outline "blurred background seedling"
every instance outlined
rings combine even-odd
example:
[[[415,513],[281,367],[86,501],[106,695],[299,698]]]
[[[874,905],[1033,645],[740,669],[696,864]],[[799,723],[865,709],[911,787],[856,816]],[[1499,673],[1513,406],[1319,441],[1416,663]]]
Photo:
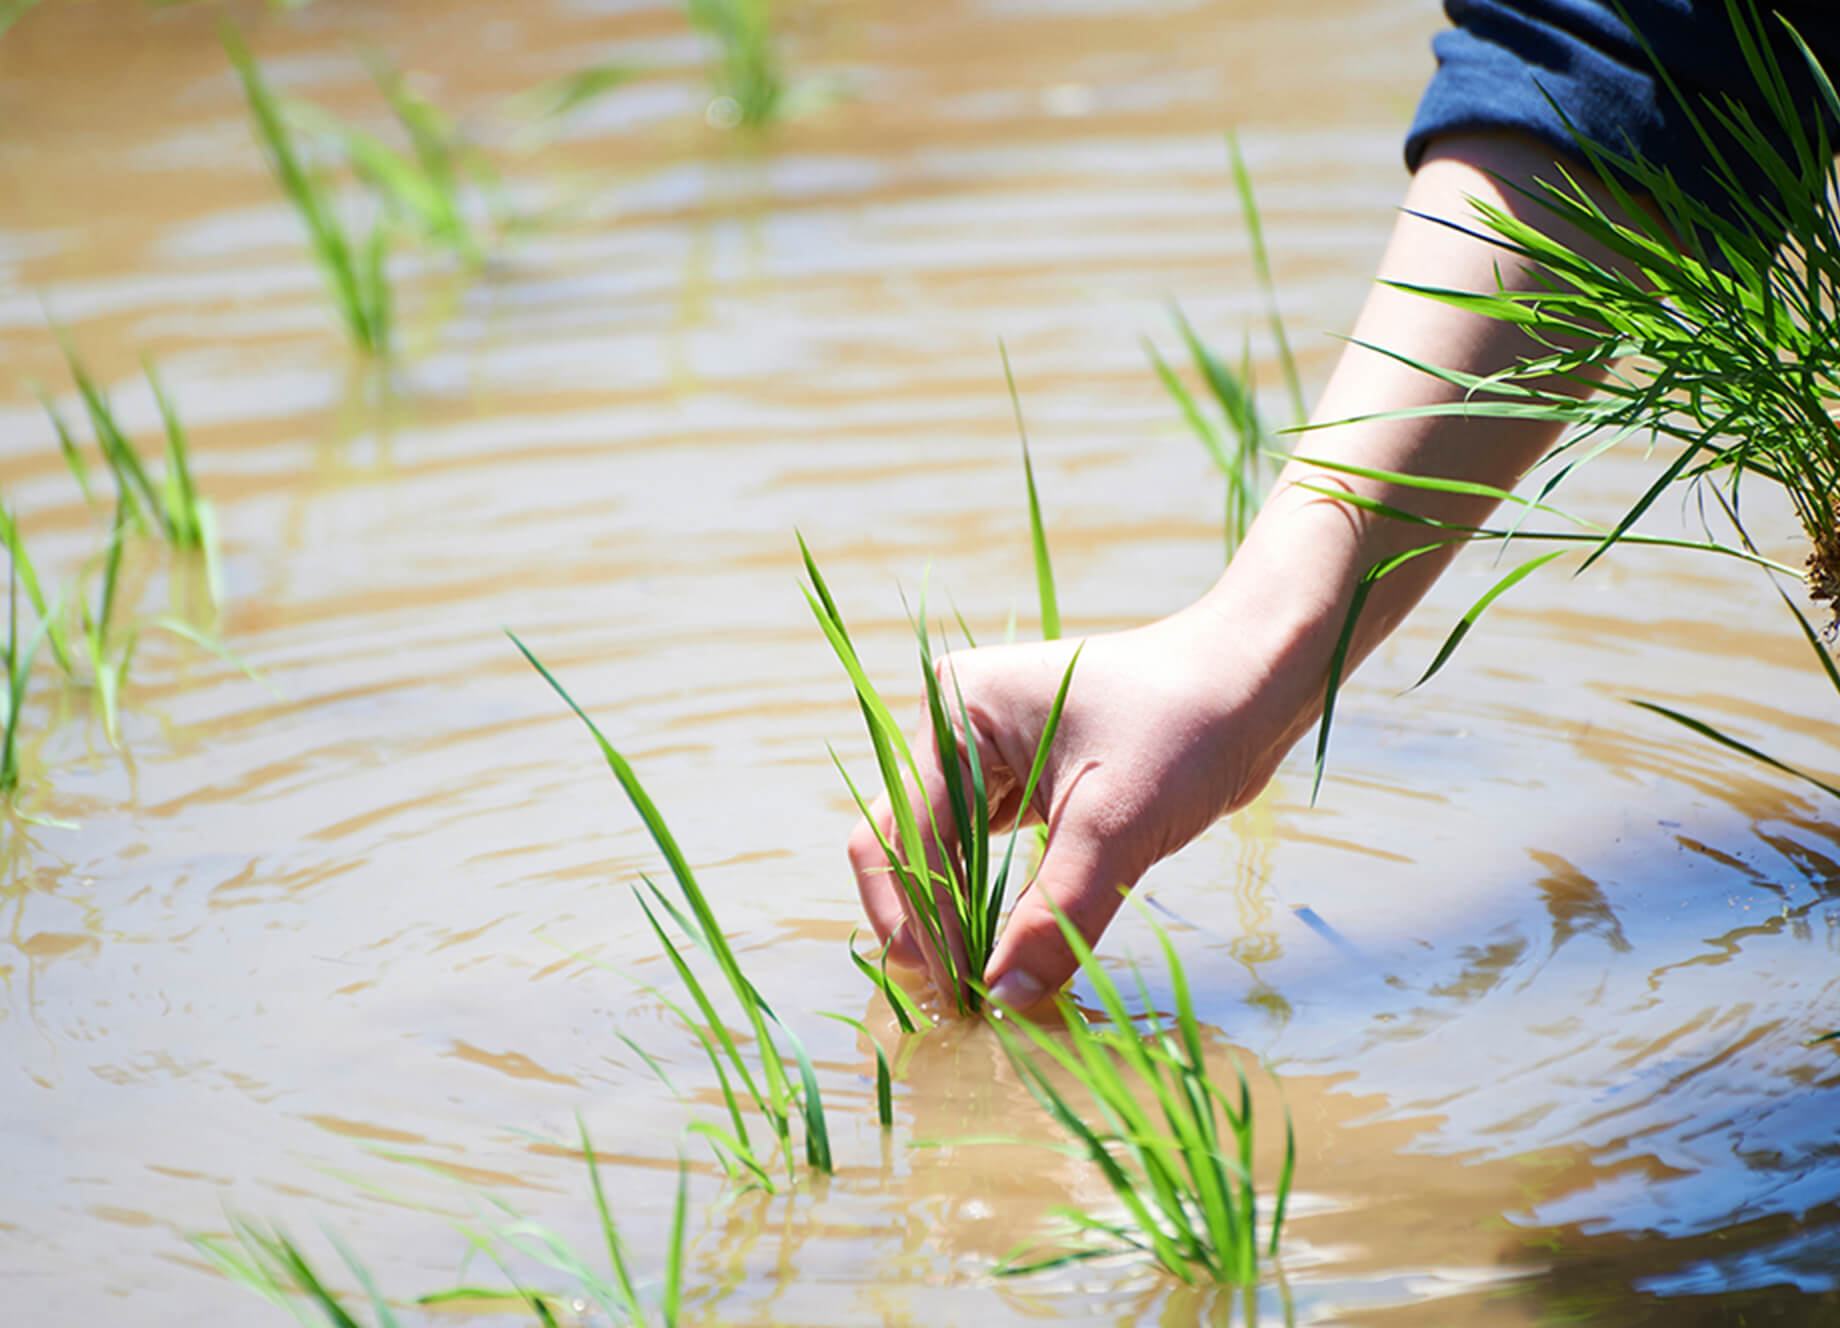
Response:
[[[507,633],[518,650],[589,729],[607,764],[667,862],[684,901],[682,908],[648,879],[633,891],[666,957],[697,1008],[695,1015],[651,987],[699,1040],[716,1075],[729,1120],[728,1130],[702,1121],[690,1128],[708,1139],[726,1169],[745,1171],[753,1183],[772,1190],[776,1153],[789,1180],[798,1175],[790,1128],[795,1115],[802,1121],[805,1164],[814,1171],[829,1173],[833,1168],[830,1140],[817,1078],[801,1040],[774,1012],[744,973],[683,853],[660,813],[629,764],[547,668],[514,634]],[[717,967],[753,1037],[746,1053],[719,1015],[705,987],[659,918],[664,913]],[[773,1138],[764,1150],[749,1135],[743,1098],[768,1122]],[[791,1052],[781,1051],[781,1037]]]
[[[1207,1058],[1185,973],[1166,932],[1150,921],[1168,970],[1175,1013],[1173,1025],[1158,1013],[1140,969],[1131,971],[1146,1015],[1136,1017],[1077,929],[1057,913],[1062,931],[1109,1022],[1095,1026],[1065,994],[1055,997],[1065,1032],[1051,1031],[1005,1010],[990,1024],[1026,1087],[1106,1181],[1124,1214],[1110,1218],[1079,1207],[1058,1210],[1069,1226],[1067,1248],[1036,1257],[1011,1256],[999,1271],[1016,1276],[1128,1250],[1141,1252],[1184,1282],[1203,1280],[1250,1286],[1260,1276],[1260,1256],[1276,1257],[1295,1173],[1295,1137],[1286,1112],[1284,1157],[1273,1192],[1271,1218],[1261,1231],[1259,1195],[1254,1182],[1254,1117],[1250,1087],[1236,1060],[1234,1091],[1217,1082]],[[1081,1097],[1062,1086],[1071,1080]]]
[[[1237,368],[1231,366],[1200,337],[1180,307],[1172,303],[1171,314],[1206,396],[1198,398],[1152,342],[1145,338],[1145,348],[1158,378],[1226,482],[1224,526],[1227,558],[1231,558],[1252,523],[1276,473],[1269,458],[1274,435],[1260,412],[1249,339],[1242,347]],[[1267,307],[1267,321],[1294,423],[1304,423],[1306,410],[1301,381],[1283,321],[1253,185],[1235,134],[1228,134],[1230,166],[1245,225],[1255,273]]]
[[[841,84],[833,79],[791,80],[784,65],[783,35],[778,26],[775,0],[685,0],[689,22],[711,42],[710,83],[713,95],[706,110],[706,120],[713,129],[759,131],[800,118],[835,102],[844,94]]]
[[[588,1169],[596,1219],[606,1266],[600,1269],[558,1232],[525,1218],[501,1198],[485,1196],[494,1215],[480,1227],[459,1224],[473,1251],[495,1266],[510,1285],[503,1288],[463,1285],[419,1296],[414,1303],[431,1310],[475,1314],[523,1310],[540,1326],[583,1321],[573,1306],[597,1312],[609,1324],[674,1328],[681,1316],[688,1207],[688,1169],[680,1162],[664,1268],[658,1277],[637,1276],[600,1177],[599,1164],[585,1126],[577,1120],[579,1146]],[[368,1325],[286,1230],[232,1214],[227,1235],[194,1234],[190,1244],[226,1278],[288,1312],[306,1328],[398,1328],[401,1322],[364,1262],[335,1234],[325,1235],[358,1287],[371,1319]],[[521,1285],[511,1266],[513,1260],[537,1265],[566,1279],[565,1290],[540,1290]]]
[[[37,4],[40,0],[0,0],[0,36],[4,36],[8,29]]]
[[[356,348],[373,355],[387,354],[391,343],[392,302],[387,267],[391,227],[386,213],[379,211],[371,220],[367,239],[361,243],[347,232],[330,185],[321,172],[311,169],[300,147],[287,114],[235,27],[226,22],[220,29],[221,40],[241,81],[256,137],[283,192],[307,228],[311,248],[349,336]]]
[[[281,1228],[232,1215],[229,1236],[193,1235],[191,1245],[223,1276],[291,1314],[302,1325],[326,1324],[331,1328],[367,1328],[363,1320],[346,1308],[340,1295],[329,1287],[327,1279],[290,1235]],[[328,1235],[343,1263],[363,1289],[373,1318],[369,1328],[398,1328],[400,1322],[379,1291],[365,1264],[336,1237]]]
[[[13,552],[8,601],[8,620],[5,657],[7,681],[4,737],[0,739],[0,794],[10,799],[20,785],[20,728],[28,682],[36,655],[51,617],[40,610],[35,624],[22,639],[20,631],[19,594],[22,577],[22,548],[10,517],[6,521],[8,549]]]

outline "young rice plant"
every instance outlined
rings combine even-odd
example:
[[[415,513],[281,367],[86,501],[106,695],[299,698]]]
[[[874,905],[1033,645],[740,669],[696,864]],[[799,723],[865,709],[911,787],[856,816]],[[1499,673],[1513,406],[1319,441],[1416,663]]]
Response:
[[[1248,1080],[1235,1062],[1236,1092],[1228,1092],[1211,1077],[1184,970],[1166,934],[1152,923],[1168,967],[1175,1009],[1173,1027],[1158,1016],[1140,969],[1131,968],[1150,1026],[1140,1032],[1114,982],[1074,926],[1060,916],[1061,929],[1111,1023],[1095,1028],[1064,994],[1055,999],[1066,1026],[1064,1037],[1006,1012],[990,1025],[1028,1089],[1107,1181],[1124,1215],[1106,1218],[1077,1208],[1060,1210],[1076,1237],[1072,1248],[1004,1267],[1005,1273],[1027,1273],[1129,1249],[1149,1254],[1159,1265],[1187,1283],[1202,1279],[1247,1286],[1258,1279],[1260,1252],[1276,1256],[1295,1172],[1295,1140],[1287,1112],[1285,1157],[1276,1184],[1270,1220],[1261,1240],[1258,1194],[1253,1179],[1254,1119]],[[1070,1078],[1091,1102],[1090,1111],[1060,1086]]]
[[[1258,409],[1249,343],[1243,347],[1238,370],[1229,367],[1200,337],[1178,305],[1171,310],[1196,372],[1222,417],[1217,423],[1147,337],[1144,344],[1158,377],[1227,484],[1224,526],[1227,556],[1231,558],[1256,515],[1271,480],[1269,450],[1273,438]],[[1301,424],[1306,414],[1300,378],[1279,308],[1259,210],[1248,170],[1235,135],[1228,136],[1232,172],[1246,226],[1255,270],[1267,303],[1268,321],[1294,418]]]
[[[707,120],[713,128],[758,131],[795,119],[834,101],[840,91],[832,81],[820,79],[789,81],[782,61],[780,33],[776,29],[775,0],[684,0],[689,21],[713,43],[714,53],[710,66],[710,81],[716,95],[707,109]]]
[[[511,1286],[505,1289],[463,1286],[418,1297],[417,1305],[478,1313],[520,1305],[535,1323],[552,1328],[560,1322],[575,1322],[567,1306],[584,1300],[610,1324],[675,1328],[681,1314],[688,1189],[686,1168],[680,1163],[665,1267],[655,1290],[645,1289],[651,1279],[637,1277],[600,1178],[596,1156],[584,1126],[578,1121],[580,1145],[587,1164],[606,1267],[598,1267],[556,1232],[521,1217],[500,1200],[490,1201],[505,1217],[485,1231],[464,1229],[473,1248],[498,1267]],[[302,1325],[323,1324],[330,1328],[368,1328],[285,1231],[232,1215],[230,1237],[196,1235],[190,1243],[226,1278],[292,1313]],[[401,1323],[366,1266],[346,1244],[328,1232],[328,1239],[363,1293],[371,1314],[370,1328],[398,1328]],[[568,1279],[568,1290],[561,1294],[521,1286],[504,1255],[528,1259]]]
[[[936,665],[922,595],[915,627],[930,725],[949,804],[937,809],[909,792],[924,787],[919,767],[905,736],[864,669],[837,605],[803,538],[798,541],[809,585],[803,588],[807,602],[854,687],[894,816],[895,839],[891,842],[875,827],[885,860],[922,942],[940,961],[952,990],[944,993],[962,1015],[979,1010],[983,975],[994,948],[1009,879],[1015,864],[1020,816],[999,861],[994,855],[991,813],[986,791],[984,763],[962,695]],[[1045,766],[1078,658],[1077,651],[1062,679],[1017,806],[1029,807]],[[866,797],[832,753],[862,815],[874,826]]]
[[[608,765],[667,862],[688,913],[648,879],[633,891],[666,956],[696,1006],[696,1015],[652,989],[698,1038],[715,1072],[728,1117],[728,1129],[701,1121],[689,1128],[707,1138],[725,1167],[746,1172],[754,1183],[771,1191],[776,1152],[789,1179],[797,1175],[791,1125],[794,1115],[802,1119],[806,1165],[825,1174],[833,1169],[830,1141],[816,1074],[800,1039],[778,1018],[743,972],[674,836],[632,769],[560,683],[515,634],[506,633],[526,659],[586,725]],[[717,966],[752,1034],[751,1054],[745,1053],[716,1010],[708,992],[661,921],[660,912],[668,916]],[[743,1100],[766,1119],[772,1136],[763,1149],[749,1132]],[[792,1051],[790,1057],[780,1049],[780,1037]]]
[[[373,221],[367,242],[361,246],[347,234],[325,180],[307,167],[280,101],[266,83],[258,65],[235,28],[225,22],[219,35],[242,83],[257,139],[267,156],[272,173],[307,228],[312,249],[352,342],[367,354],[386,354],[391,340],[392,304],[387,272],[389,224],[383,215]]]

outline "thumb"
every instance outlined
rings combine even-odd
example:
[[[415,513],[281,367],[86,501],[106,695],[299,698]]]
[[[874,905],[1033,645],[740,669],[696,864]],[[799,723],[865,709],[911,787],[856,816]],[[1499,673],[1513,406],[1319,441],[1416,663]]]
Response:
[[[1103,837],[1082,826],[1069,824],[1050,836],[1037,876],[1017,902],[984,976],[993,1001],[1016,1011],[1027,1010],[1058,990],[1078,969],[1078,962],[1063,933],[1054,911],[1058,911],[1089,946],[1095,945],[1141,873],[1125,867]]]

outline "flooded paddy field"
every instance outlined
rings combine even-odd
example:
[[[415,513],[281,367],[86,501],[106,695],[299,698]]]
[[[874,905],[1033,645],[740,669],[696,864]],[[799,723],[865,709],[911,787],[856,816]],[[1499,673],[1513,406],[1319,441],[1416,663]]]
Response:
[[[1050,1237],[1055,1204],[1110,1202],[1087,1165],[1039,1147],[1046,1121],[986,1028],[952,1025],[905,1042],[844,951],[860,914],[843,847],[855,813],[825,747],[870,776],[855,699],[800,597],[795,528],[817,552],[873,673],[914,714],[913,640],[896,591],[927,581],[983,635],[1034,627],[1026,500],[996,339],[1015,365],[1070,634],[1130,626],[1188,604],[1220,571],[1222,483],[1153,375],[1141,339],[1178,354],[1171,299],[1221,348],[1249,343],[1276,412],[1278,376],[1223,139],[1235,127],[1261,201],[1281,305],[1309,385],[1320,386],[1363,295],[1405,181],[1398,142],[1429,68],[1435,5],[835,0],[785,8],[787,63],[839,93],[747,151],[710,121],[704,47],[675,6],[603,0],[148,7],[49,0],[0,36],[0,487],[49,583],[92,586],[108,523],[78,492],[32,384],[82,419],[50,319],[72,339],[148,452],[160,426],[138,357],[156,355],[222,533],[221,611],[201,605],[197,562],[133,540],[123,574],[138,613],[204,623],[269,686],[169,633],[147,632],[122,699],[117,751],[88,695],[49,682],[27,695],[20,786],[0,876],[0,1290],[23,1323],[283,1322],[187,1242],[239,1213],[283,1223],[333,1269],[320,1227],[349,1244],[412,1323],[416,1295],[491,1277],[453,1228],[496,1199],[591,1249],[596,1226],[574,1120],[585,1123],[636,1268],[661,1269],[681,1153],[691,1163],[686,1319],[738,1323],[1815,1324],[1840,1321],[1840,1047],[1808,1040],[1840,1024],[1840,819],[1818,793],[1629,706],[1633,696],[1699,714],[1788,762],[1831,773],[1840,724],[1804,641],[1758,574],[1737,564],[1631,549],[1573,580],[1562,563],[1504,598],[1435,681],[1408,693],[1447,631],[1502,569],[1473,549],[1345,691],[1323,792],[1312,808],[1307,743],[1257,802],[1151,873],[1140,889],[1182,953],[1213,1058],[1256,1066],[1263,1184],[1288,1105],[1298,1138],[1297,1196],[1278,1261],[1255,1292],[1199,1291],[1123,1257],[1013,1280],[991,1271],[1018,1243]],[[495,159],[520,227],[477,270],[407,247],[392,261],[401,354],[386,372],[349,349],[298,222],[266,170],[215,25],[231,15],[277,88],[383,133],[389,122],[360,53],[383,51]],[[500,629],[529,641],[643,774],[758,983],[825,1074],[837,1173],[772,1196],[734,1193],[683,1124],[719,1109],[700,1049],[642,982],[673,981],[629,889],[659,856],[589,741]],[[600,61],[638,67],[630,83],[534,129],[507,99]],[[1635,450],[1587,466],[1568,487],[1571,510],[1612,520],[1656,472]],[[877,1128],[868,1041],[821,1010],[864,1018],[897,1063],[894,1132]],[[1127,909],[1102,953],[1152,959],[1151,928]],[[1792,519],[1756,507],[1750,526],[1799,563]],[[693,1102],[677,1101],[621,1034],[658,1060]],[[1694,515],[1663,503],[1654,528],[1691,530]]]

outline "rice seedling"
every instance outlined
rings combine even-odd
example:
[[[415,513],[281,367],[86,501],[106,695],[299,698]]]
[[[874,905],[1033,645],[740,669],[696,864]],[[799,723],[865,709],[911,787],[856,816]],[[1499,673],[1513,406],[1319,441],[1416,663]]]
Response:
[[[372,49],[364,54],[365,64],[410,148],[406,155],[369,132],[349,124],[308,103],[294,100],[284,107],[289,118],[345,162],[358,181],[368,188],[391,223],[427,244],[454,254],[469,268],[478,268],[487,257],[487,243],[467,216],[463,198],[469,183],[504,230],[511,227],[500,178],[489,158],[462,135],[453,120],[413,87],[410,80],[382,53]]]
[[[1802,605],[1774,578],[1801,581],[1811,601],[1840,611],[1840,425],[1834,417],[1840,382],[1840,214],[1836,214],[1833,147],[1826,122],[1804,126],[1790,82],[1755,9],[1726,0],[1739,49],[1757,85],[1763,117],[1739,102],[1694,102],[1661,70],[1709,154],[1725,208],[1685,192],[1665,167],[1578,139],[1578,149],[1615,204],[1604,207],[1569,174],[1526,190],[1527,198],[1617,260],[1605,264],[1506,210],[1478,202],[1474,231],[1540,274],[1534,289],[1469,292],[1408,285],[1418,295],[1520,326],[1541,349],[1500,374],[1480,378],[1409,359],[1410,365],[1464,390],[1464,400],[1407,413],[1549,420],[1567,426],[1536,499],[1522,510],[1562,516],[1543,502],[1577,468],[1630,437],[1678,446],[1661,473],[1616,522],[1582,537],[1591,547],[1580,572],[1619,545],[1669,543],[1634,536],[1631,528],[1664,494],[1682,485],[1725,516],[1736,540],[1670,541],[1677,546],[1744,558],[1763,568],[1838,694],[1840,669]],[[1741,490],[1750,476],[1785,493],[1812,545],[1805,572],[1760,558],[1742,517]],[[1645,709],[1832,792],[1828,783],[1768,757],[1700,720],[1641,701]],[[1431,547],[1474,539],[1581,539],[1577,536],[1447,528],[1436,542],[1370,570],[1365,586]],[[1840,94],[1788,21],[1778,17],[1804,60],[1825,111],[1840,117]],[[1524,563],[1503,577],[1465,618],[1425,675],[1430,677],[1488,602],[1536,568]],[[1338,649],[1318,744],[1318,776],[1343,655]],[[1369,471],[1387,482],[1476,493],[1479,489]],[[1357,595],[1343,632],[1344,647],[1365,596]],[[1362,504],[1403,519],[1418,520],[1379,504]],[[1762,189],[1747,181],[1747,167],[1767,182]]]
[[[5,516],[5,526],[11,561],[5,655],[7,689],[5,701],[4,736],[0,740],[0,794],[10,798],[20,783],[19,732],[27,687],[38,647],[49,631],[53,618],[38,607],[36,626],[22,639],[20,634],[18,598],[22,580],[30,587],[29,593],[36,605],[43,602],[36,594],[36,581],[11,517]]]
[[[1149,1026],[1140,1032],[1118,988],[1075,928],[1062,916],[1059,925],[1111,1024],[1093,1027],[1065,995],[1055,998],[1066,1027],[1064,1039],[1006,1011],[990,1024],[1014,1067],[1037,1100],[1105,1179],[1123,1210],[1123,1217],[1104,1217],[1079,1209],[1059,1210],[1069,1226],[1072,1246],[1038,1258],[1006,1260],[999,1272],[1018,1275],[1127,1250],[1140,1251],[1186,1283],[1202,1279],[1243,1286],[1258,1280],[1260,1253],[1276,1257],[1295,1172],[1295,1138],[1287,1111],[1285,1156],[1276,1182],[1270,1223],[1260,1231],[1260,1199],[1254,1183],[1254,1120],[1249,1085],[1235,1061],[1236,1094],[1216,1083],[1209,1068],[1185,973],[1166,932],[1151,923],[1168,968],[1175,1010],[1173,1027],[1155,1012],[1148,988],[1135,964],[1132,971]],[[1089,1098],[1097,1119],[1060,1086],[1068,1078]]]
[[[0,35],[4,35],[7,30],[37,4],[40,0],[3,0],[0,4]]]
[[[284,1230],[231,1215],[231,1238],[195,1234],[190,1242],[222,1275],[290,1313],[304,1326],[319,1321],[334,1328],[366,1328],[362,1321],[349,1311],[302,1250]],[[372,1311],[374,1328],[398,1328],[399,1320],[379,1291],[368,1269],[338,1238],[327,1233],[341,1259],[363,1289]]]
[[[111,746],[119,746],[119,702],[138,642],[138,631],[131,627],[119,641],[113,629],[120,584],[120,574],[127,523],[127,505],[125,497],[118,502],[109,542],[105,551],[96,605],[93,613],[87,604],[82,605],[79,641],[86,657],[106,738]]]
[[[913,793],[925,786],[907,739],[863,668],[844,621],[803,537],[798,540],[809,586],[802,588],[811,610],[854,686],[895,820],[894,843],[876,831],[885,860],[923,945],[938,959],[951,990],[944,992],[961,1014],[974,1014],[980,1008],[982,978],[994,948],[1020,830],[1021,813],[999,863],[992,854],[992,815],[986,792],[984,764],[962,696],[955,688],[951,706],[934,655],[922,597],[915,626],[930,723],[948,799],[947,808],[934,807]],[[1077,651],[1063,676],[1017,807],[1030,808],[1050,750],[1078,658]],[[867,800],[833,751],[832,755],[860,811],[873,827]]]
[[[1017,387],[1005,346],[999,340],[999,349],[1021,446],[1029,512],[1031,547],[1039,604],[1042,635],[1045,640],[1059,639],[1061,632],[1061,622],[1055,580]]]
[[[1228,366],[1198,335],[1179,306],[1172,306],[1172,315],[1198,375],[1219,412],[1219,423],[1201,405],[1154,344],[1146,338],[1145,347],[1157,376],[1227,483],[1224,528],[1228,558],[1245,536],[1275,473],[1266,462],[1273,437],[1259,411],[1249,343],[1243,345],[1238,370]],[[1280,311],[1259,210],[1250,177],[1235,135],[1228,135],[1231,168],[1245,223],[1255,271],[1267,304],[1269,326],[1294,419],[1301,424],[1306,413],[1300,378]]]
[[[143,367],[160,413],[167,442],[163,481],[156,485],[135,447],[122,428],[107,397],[67,339],[62,347],[104,461],[116,482],[118,498],[128,524],[145,529],[148,522],[173,548],[198,551],[203,556],[213,604],[221,601],[222,575],[214,509],[199,493],[192,477],[188,439],[176,408],[151,358],[143,356]],[[88,497],[87,472],[64,423],[47,398],[43,399],[70,467]]]
[[[885,1054],[872,1033],[864,1022],[850,1016],[832,1012],[822,1012],[821,1017],[832,1019],[853,1028],[869,1041],[875,1052],[876,1064],[875,1085],[878,1121],[884,1130],[892,1129],[893,1122],[892,1087],[892,1073]]]
[[[929,1021],[918,1003],[901,985],[890,977],[886,969],[888,948],[884,944],[878,964],[873,964],[855,949],[855,931],[849,939],[849,955],[854,965],[884,997],[902,1033],[915,1033]]]
[[[516,104],[524,114],[537,119],[553,119],[565,116],[630,83],[640,73],[634,66],[605,61],[547,81],[517,96]]]
[[[488,1195],[491,1206],[504,1217],[485,1229],[461,1228],[473,1250],[497,1266],[511,1286],[503,1288],[464,1285],[416,1297],[417,1306],[479,1312],[518,1306],[541,1326],[580,1321],[569,1306],[584,1301],[613,1324],[638,1326],[656,1323],[671,1328],[679,1322],[683,1297],[683,1262],[688,1210],[688,1171],[680,1162],[665,1268],[654,1289],[636,1275],[613,1215],[586,1129],[578,1120],[580,1146],[587,1166],[607,1268],[600,1269],[559,1234],[521,1216],[504,1201]],[[190,1242],[224,1277],[287,1310],[302,1324],[322,1323],[334,1328],[367,1328],[286,1231],[232,1215],[229,1236],[194,1235]],[[399,1320],[367,1267],[336,1235],[326,1235],[370,1306],[373,1328],[397,1328]],[[531,1261],[568,1278],[568,1289],[560,1294],[520,1285],[507,1256]]]
[[[94,498],[89,481],[88,468],[75,442],[74,435],[50,395],[42,385],[34,384],[33,389],[52,424],[58,439],[60,451],[83,496],[85,503],[94,503]]]
[[[387,198],[400,200],[431,240],[454,251],[472,266],[483,260],[482,245],[464,217],[459,201],[462,175],[477,158],[465,150],[451,121],[433,104],[413,90],[401,72],[382,55],[373,51],[366,56],[367,66],[411,145],[420,176],[403,169],[400,158],[390,161],[390,169],[376,181]]]
[[[689,21],[714,42],[716,53],[711,66],[711,81],[718,94],[709,111],[710,123],[716,127],[759,129],[780,119],[786,86],[773,24],[772,0],[686,0]]]
[[[1171,311],[1197,370],[1219,410],[1225,427],[1211,418],[1151,341],[1144,342],[1157,375],[1226,482],[1224,530],[1228,558],[1237,549],[1258,510],[1270,478],[1264,457],[1272,439],[1258,411],[1248,345],[1244,350],[1238,371],[1227,366],[1200,338],[1178,306]]]
[[[684,0],[689,21],[710,40],[714,48],[708,74],[715,95],[706,110],[706,119],[712,128],[758,131],[799,118],[838,100],[843,89],[835,79],[789,80],[781,56],[781,37],[775,26],[775,0]]]
[[[1431,542],[1404,551],[1370,567],[1356,587],[1330,659],[1323,715],[1318,725],[1312,800],[1321,789],[1335,709],[1359,617],[1376,583],[1419,557],[1456,544],[1517,542],[1563,546],[1522,562],[1503,575],[1461,616],[1413,687],[1422,686],[1444,667],[1485,610],[1508,590],[1565,553],[1583,547],[1600,548],[1610,529],[1574,516],[1543,502],[1483,484],[1390,472],[1300,455],[1294,458],[1316,468],[1420,490],[1487,497],[1520,512],[1515,521],[1503,527],[1463,526],[1435,520],[1345,489],[1305,482],[1300,487],[1373,513],[1435,532]],[[1615,541],[1625,546],[1672,549],[1735,559],[1778,575],[1799,576],[1796,570],[1753,552],[1709,538],[1702,540],[1646,535],[1625,531]],[[1528,529],[1520,523],[1534,514],[1558,520],[1570,528]]]
[[[235,27],[225,22],[219,34],[243,87],[257,139],[266,154],[272,173],[307,228],[312,249],[352,342],[368,354],[387,354],[391,341],[392,301],[386,270],[391,228],[386,215],[373,220],[367,241],[361,245],[348,236],[323,179],[307,167],[282,107]]]
[[[60,605],[54,607],[47,603],[36,568],[12,514],[0,507],[0,543],[4,543],[10,562],[10,572],[14,588],[12,597],[16,602],[18,589],[23,589],[34,614],[40,624],[59,670],[67,676],[74,676],[75,671],[72,651],[61,620]],[[16,641],[18,633],[13,629],[9,639]],[[13,610],[16,621],[16,603]]]
[[[521,640],[507,632],[514,645],[584,724],[669,866],[688,913],[648,879],[634,893],[669,962],[696,1006],[696,1016],[651,987],[699,1040],[715,1072],[728,1117],[728,1129],[701,1121],[690,1128],[707,1139],[726,1168],[747,1173],[755,1184],[774,1189],[770,1166],[777,1151],[789,1179],[796,1174],[791,1125],[795,1113],[802,1120],[805,1165],[828,1174],[833,1168],[830,1140],[816,1074],[801,1040],[777,1016],[744,973],[688,863],[658,809],[627,762],[559,682]],[[745,1054],[717,1012],[707,990],[659,919],[662,911],[715,964],[752,1033],[752,1055]],[[767,1122],[773,1138],[763,1153],[750,1136],[742,1105],[744,1097]],[[791,1055],[780,1049],[782,1037]]]
[[[630,1257],[615,1222],[586,1127],[577,1119],[579,1143],[587,1165],[606,1269],[598,1268],[556,1232],[523,1218],[501,1200],[492,1201],[508,1220],[495,1224],[489,1233],[467,1233],[475,1249],[487,1255],[513,1284],[510,1289],[463,1286],[417,1298],[421,1306],[477,1307],[521,1301],[541,1324],[554,1325],[564,1304],[584,1299],[610,1323],[637,1326],[655,1323],[674,1328],[682,1312],[684,1256],[688,1209],[688,1169],[680,1160],[665,1266],[655,1290],[644,1290],[647,1279],[636,1278]],[[527,1288],[517,1283],[499,1250],[534,1261],[568,1279],[569,1288],[563,1296]]]

